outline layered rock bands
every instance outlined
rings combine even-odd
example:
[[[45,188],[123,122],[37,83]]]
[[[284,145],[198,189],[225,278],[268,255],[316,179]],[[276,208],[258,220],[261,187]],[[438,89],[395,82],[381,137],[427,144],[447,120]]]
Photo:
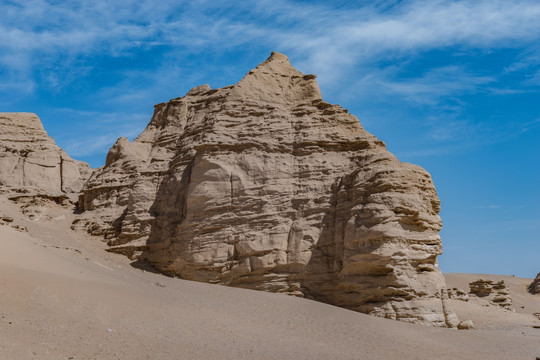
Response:
[[[48,136],[40,120],[35,114],[27,113],[0,113],[0,190],[25,194],[55,196],[66,196],[66,194],[77,194],[81,191],[86,179],[90,176],[91,170],[88,164],[74,160],[55,144],[53,139]]]
[[[364,130],[357,119],[346,110],[323,100],[314,75],[305,75],[293,68],[285,55],[273,52],[270,58],[251,71],[236,85],[212,90],[207,84],[194,88],[184,96],[156,106],[154,116],[145,130],[132,143],[121,137],[110,151],[103,167],[95,170],[80,192],[78,207],[82,213],[72,226],[106,238],[113,251],[149,262],[162,272],[187,279],[302,296],[382,317],[438,326],[456,326],[457,318],[448,306],[445,281],[437,265],[437,257],[441,252],[439,201],[430,175],[420,167],[398,161],[378,139]],[[67,157],[47,155],[43,163],[50,167],[55,190],[78,189],[79,180],[72,182],[63,175]],[[1,175],[4,183],[28,181],[25,174],[12,177]],[[15,170],[28,166],[8,159]],[[36,132],[44,132],[36,124]]]

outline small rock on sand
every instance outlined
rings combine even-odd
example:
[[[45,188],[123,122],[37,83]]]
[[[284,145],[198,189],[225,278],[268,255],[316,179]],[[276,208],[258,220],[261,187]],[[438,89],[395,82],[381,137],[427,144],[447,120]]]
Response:
[[[474,329],[474,325],[472,321],[473,320],[465,320],[467,321],[463,321],[458,324],[458,329],[461,330],[469,330]]]

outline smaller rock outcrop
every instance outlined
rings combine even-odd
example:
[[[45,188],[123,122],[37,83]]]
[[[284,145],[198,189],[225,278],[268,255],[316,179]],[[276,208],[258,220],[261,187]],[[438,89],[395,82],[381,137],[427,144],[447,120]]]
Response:
[[[4,215],[0,214],[0,226],[8,226],[22,232],[26,232],[27,231],[26,227],[21,226],[17,224],[14,222],[14,218],[11,216]]]
[[[538,273],[538,274],[534,281],[530,284],[529,288],[529,292],[533,294],[540,294],[540,273]]]
[[[470,288],[470,295],[476,296],[480,298],[484,298],[494,305],[497,305],[507,310],[513,311],[512,304],[512,300],[510,296],[510,293],[504,281],[495,282],[491,280],[479,279],[469,284]]]
[[[88,164],[73,159],[57,146],[52,138],[48,136],[38,116],[31,113],[0,113],[0,188],[3,192],[47,195],[54,197],[60,197],[78,193],[82,188],[86,179],[90,176],[91,170]]]

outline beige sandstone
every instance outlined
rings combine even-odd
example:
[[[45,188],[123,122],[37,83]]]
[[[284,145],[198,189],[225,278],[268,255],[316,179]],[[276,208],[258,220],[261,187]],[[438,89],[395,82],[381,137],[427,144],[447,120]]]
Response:
[[[421,167],[401,162],[386,149],[384,143],[364,130],[357,119],[346,110],[323,100],[314,75],[305,75],[293,68],[285,55],[273,52],[270,58],[251,71],[236,85],[212,90],[207,84],[194,88],[184,96],[156,106],[153,118],[141,135],[131,143],[123,137],[110,149],[105,166],[94,173],[81,193],[79,207],[83,213],[72,226],[105,237],[114,251],[151,262],[160,271],[187,279],[302,296],[382,317],[438,326],[457,326],[457,318],[448,306],[445,281],[437,265],[437,256],[441,254],[439,201],[430,175]]]
[[[454,288],[450,289],[451,288],[447,289],[447,292],[450,299],[454,299],[464,301],[469,301],[470,298],[468,294],[463,290],[459,288]]]
[[[85,181],[91,171],[87,164],[70,158],[64,151],[55,144],[53,139],[48,136],[40,120],[35,114],[27,113],[0,113],[0,189],[6,192],[16,192],[30,194],[37,194],[55,197],[78,193],[82,188]]]
[[[474,281],[469,284],[470,288],[470,294],[478,297],[483,298],[488,301],[492,304],[497,305],[507,310],[513,311],[512,304],[512,299],[510,295],[510,292],[505,284],[504,280],[499,281],[495,281],[487,279],[479,279]]]

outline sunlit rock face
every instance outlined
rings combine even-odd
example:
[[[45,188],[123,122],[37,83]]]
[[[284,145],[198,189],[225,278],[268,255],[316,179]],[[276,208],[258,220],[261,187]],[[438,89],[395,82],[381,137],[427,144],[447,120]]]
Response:
[[[63,196],[67,194],[76,194],[81,190],[86,179],[90,175],[91,171],[88,164],[74,160],[55,144],[54,140],[47,135],[39,118],[33,113],[0,113],[0,188],[4,191],[55,196]]]
[[[314,75],[305,75],[293,68],[285,55],[273,53],[271,57],[251,71],[236,85],[215,89],[205,85],[194,88],[184,96],[156,106],[153,118],[142,134],[132,142],[122,137],[111,149],[105,166],[96,172],[81,194],[79,205],[84,214],[74,227],[82,227],[97,235],[105,235],[113,251],[149,261],[161,271],[187,279],[303,296],[382,317],[438,326],[455,326],[458,320],[446,303],[445,281],[437,265],[437,255],[441,254],[439,201],[430,175],[421,167],[401,162],[386,149],[384,143],[364,130],[357,119],[346,110],[323,100]]]

